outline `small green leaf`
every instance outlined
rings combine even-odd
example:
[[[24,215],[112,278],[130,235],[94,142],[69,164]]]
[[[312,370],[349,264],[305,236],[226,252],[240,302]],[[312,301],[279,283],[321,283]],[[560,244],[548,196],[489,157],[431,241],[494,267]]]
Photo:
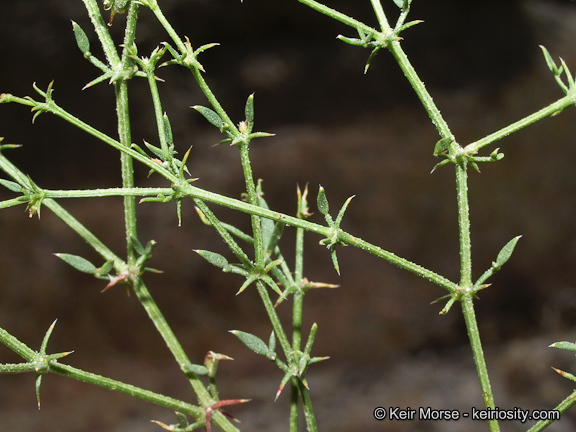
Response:
[[[203,365],[193,364],[189,363],[191,364],[186,364],[184,367],[184,371],[187,372],[191,372],[197,375],[207,375],[208,373],[208,369]]]
[[[574,375],[556,368],[552,367],[555,371],[563,377],[575,382],[576,382],[576,378]]]
[[[576,352],[576,344],[570,342],[564,341],[560,342],[557,342],[550,345],[549,347],[555,348]]]
[[[346,210],[351,201],[355,196],[354,194],[353,196],[349,197],[344,204],[339,212],[335,222],[335,226],[338,227],[340,226],[342,220]]]
[[[76,22],[72,21],[73,29],[76,41],[78,46],[80,50],[83,54],[88,54],[90,50],[90,45],[89,40],[86,34],[80,26]]]
[[[173,145],[173,136],[171,127],[170,122],[166,114],[164,114],[163,117],[164,133],[166,142],[169,146]]]
[[[145,146],[156,156],[162,160],[164,161],[166,160],[166,156],[162,150],[162,149],[159,148],[144,141]]]
[[[22,192],[24,188],[19,184],[15,182],[3,179],[0,179],[0,184],[1,184],[8,189],[14,192]]]
[[[266,244],[266,250],[270,253],[272,253],[278,244],[282,236],[284,230],[285,224],[281,222],[275,222],[273,230],[270,235]]]
[[[201,106],[197,105],[190,107],[192,108],[199,112],[213,125],[221,129],[224,125],[224,123],[220,116],[214,111],[208,108]]]
[[[393,0],[396,5],[401,9],[405,9],[409,7],[412,2],[412,0]]]
[[[320,185],[317,200],[317,206],[320,212],[324,215],[328,214],[329,210],[329,205],[326,196],[324,188]]]
[[[245,108],[245,116],[247,121],[251,123],[255,122],[254,121],[254,93],[248,97]]]
[[[450,136],[452,137],[447,137],[442,139],[437,142],[435,146],[433,155],[438,156],[443,155],[447,153],[450,146],[454,140],[454,136]]]
[[[263,355],[268,357],[272,354],[264,341],[258,337],[252,334],[236,330],[229,331],[239,338],[249,349],[258,354]]]
[[[276,341],[276,339],[274,331],[272,331],[269,339],[268,348],[269,352],[274,353],[275,353]]]
[[[141,243],[136,237],[132,236],[130,236],[130,242],[132,247],[138,254],[139,255],[145,255],[146,251],[144,247]]]
[[[336,252],[336,247],[334,246],[332,246],[330,251],[333,264],[334,267],[337,272],[338,275],[340,275],[340,270]]]
[[[495,263],[495,267],[499,268],[503,266],[507,262],[511,256],[517,243],[521,236],[517,236],[508,242],[501,250],[498,255]]]
[[[101,266],[103,267],[98,268],[95,274],[96,277],[99,277],[108,275],[113,268],[114,262],[113,260],[108,260]]]
[[[542,45],[540,45],[540,47],[543,53],[546,62],[548,67],[555,75],[559,75],[561,73],[557,67],[552,57],[546,48]]]
[[[76,269],[82,272],[91,274],[95,274],[98,269],[90,262],[84,258],[75,255],[60,253],[56,253],[55,255]]]
[[[205,250],[193,250],[196,252],[203,258],[207,260],[210,263],[220,268],[224,269],[229,266],[227,259],[223,256],[217,253]]]

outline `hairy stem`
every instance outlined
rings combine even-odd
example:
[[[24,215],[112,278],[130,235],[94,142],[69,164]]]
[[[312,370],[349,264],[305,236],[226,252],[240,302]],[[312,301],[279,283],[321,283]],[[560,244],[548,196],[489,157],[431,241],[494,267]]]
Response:
[[[485,407],[494,409],[495,405],[484,355],[481,342],[472,299],[470,295],[465,295],[461,301],[463,313],[476,367],[477,372],[481,387]],[[488,424],[490,432],[496,432],[500,430],[497,420],[489,420]]]

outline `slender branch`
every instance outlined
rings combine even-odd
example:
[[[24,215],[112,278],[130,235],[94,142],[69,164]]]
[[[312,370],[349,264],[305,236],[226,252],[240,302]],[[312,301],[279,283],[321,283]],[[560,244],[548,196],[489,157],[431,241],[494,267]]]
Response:
[[[569,94],[562,98],[534,113],[491,134],[479,140],[467,145],[463,150],[469,154],[472,154],[484,147],[513,133],[518,131],[542,119],[553,115],[574,104],[574,96]]]
[[[561,414],[565,413],[569,409],[575,405],[576,405],[576,389],[558,405],[555,409]],[[545,429],[552,424],[556,420],[552,419],[550,420],[542,420],[538,422],[526,432],[539,432]]]
[[[174,410],[191,415],[199,420],[204,418],[204,410],[197,406],[163,395],[159,394],[103,376],[81,370],[68,365],[52,362],[49,368],[50,372],[80,381],[98,386],[114,391],[125,394]]]
[[[355,29],[361,29],[368,34],[373,33],[378,33],[375,29],[355,19],[336,10],[326,6],[313,0],[297,0],[301,3],[319,12],[345,24]]]
[[[467,330],[480,383],[485,407],[494,409],[495,405],[486,364],[481,342],[472,299],[469,295],[465,295],[461,302]],[[489,420],[488,423],[490,432],[496,432],[500,430],[497,420]]]

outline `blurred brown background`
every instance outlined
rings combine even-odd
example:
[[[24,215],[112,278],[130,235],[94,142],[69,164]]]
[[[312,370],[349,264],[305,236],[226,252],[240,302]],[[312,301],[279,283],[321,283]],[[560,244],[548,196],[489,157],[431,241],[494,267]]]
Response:
[[[263,180],[269,206],[291,214],[296,210],[296,185],[310,184],[312,212],[319,183],[324,186],[334,212],[349,195],[356,194],[342,226],[349,232],[457,281],[459,260],[453,175],[450,166],[428,174],[437,161],[431,154],[438,136],[391,56],[382,50],[365,76],[362,72],[369,51],[335,40],[337,34],[354,37],[354,31],[291,0],[164,0],[160,3],[180,34],[189,36],[194,46],[215,42],[222,44],[200,56],[210,85],[234,120],[242,121],[245,98],[255,91],[257,129],[277,134],[252,144],[254,176]],[[549,365],[574,370],[572,355],[545,348],[555,340],[574,340],[576,303],[573,271],[576,261],[574,110],[570,109],[497,143],[507,157],[470,174],[471,210],[475,278],[488,268],[502,246],[515,235],[523,235],[511,261],[491,280],[493,287],[481,293],[477,313],[499,407],[553,408],[573,387],[550,370]],[[446,316],[437,315],[443,305],[428,303],[445,293],[437,287],[350,247],[339,251],[342,276],[337,276],[319,238],[308,234],[305,274],[311,280],[341,284],[338,290],[311,292],[305,305],[305,330],[315,321],[320,326],[313,355],[330,355],[330,361],[310,369],[309,376],[321,431],[438,430],[486,430],[484,423],[377,422],[371,416],[376,405],[469,409],[482,404],[464,326],[457,306]],[[562,95],[541,55],[540,43],[575,69],[576,6],[570,1],[414,1],[410,18],[426,21],[404,33],[404,47],[461,144],[471,142],[543,107]],[[76,350],[67,360],[73,365],[177,397],[191,398],[189,389],[140,306],[119,287],[102,294],[103,283],[73,270],[52,255],[56,252],[77,253],[99,262],[95,254],[45,208],[41,220],[27,217],[23,207],[0,211],[0,325],[36,349],[52,320],[59,320],[48,350]],[[237,359],[219,368],[222,398],[251,397],[254,402],[233,410],[247,431],[281,431],[287,428],[287,395],[272,403],[281,375],[266,361],[244,348],[227,330],[239,329],[267,337],[271,330],[254,289],[235,297],[241,279],[208,266],[192,249],[208,249],[229,255],[222,241],[199,221],[190,202],[184,202],[183,227],[178,227],[174,204],[141,203],[139,225],[142,241],[159,241],[151,265],[166,272],[146,278],[151,291],[193,361],[200,363],[208,349],[227,354]],[[91,37],[93,53],[102,57],[81,1],[65,0],[0,2],[0,92],[33,96],[32,82],[43,88],[54,78],[55,98],[60,105],[108,134],[115,134],[113,88],[105,83],[81,92],[81,88],[100,73],[81,57],[71,31],[70,18],[79,23]],[[159,431],[148,419],[174,422],[172,413],[126,397],[54,376],[44,377],[41,412],[36,411],[32,375],[0,377],[0,431]],[[43,188],[119,187],[118,154],[53,116],[41,115],[31,127],[31,115],[24,106],[0,106],[0,136],[25,146],[7,155]],[[189,167],[199,186],[239,198],[244,187],[236,148],[211,146],[222,137],[188,106],[207,103],[187,71],[172,67],[159,70],[164,108],[170,117],[180,153],[193,144]],[[61,203],[119,253],[123,251],[122,207],[119,198]],[[133,142],[155,142],[155,127],[144,80],[133,80],[132,93]],[[142,9],[138,51],[144,56],[167,37],[148,11]],[[331,0],[324,3],[376,26],[369,1]],[[222,218],[249,228],[248,218],[213,207]],[[163,184],[140,167],[136,173],[140,185]],[[554,431],[574,430],[576,416],[565,415]],[[281,245],[290,258],[294,231],[287,228]],[[120,42],[124,18],[118,15],[111,30]],[[0,362],[19,361],[9,350],[0,347]],[[503,430],[523,430],[525,426],[507,421]],[[292,312],[286,303],[279,310],[287,320]],[[392,20],[397,7],[384,2]]]

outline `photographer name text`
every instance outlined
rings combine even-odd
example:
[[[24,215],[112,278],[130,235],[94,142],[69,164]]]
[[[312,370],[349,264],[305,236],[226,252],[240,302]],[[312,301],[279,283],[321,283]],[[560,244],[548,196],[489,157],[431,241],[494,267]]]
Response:
[[[560,412],[557,410],[528,410],[515,407],[511,409],[501,409],[497,407],[494,408],[480,409],[473,407],[469,411],[454,409],[436,409],[429,407],[420,407],[416,409],[408,407],[403,408],[399,407],[376,407],[373,413],[375,419],[380,421],[384,420],[393,421],[411,421],[415,420],[424,421],[442,421],[459,420],[465,418],[481,421],[497,420],[498,421],[519,421],[523,423],[527,421],[554,420],[560,420]]]

